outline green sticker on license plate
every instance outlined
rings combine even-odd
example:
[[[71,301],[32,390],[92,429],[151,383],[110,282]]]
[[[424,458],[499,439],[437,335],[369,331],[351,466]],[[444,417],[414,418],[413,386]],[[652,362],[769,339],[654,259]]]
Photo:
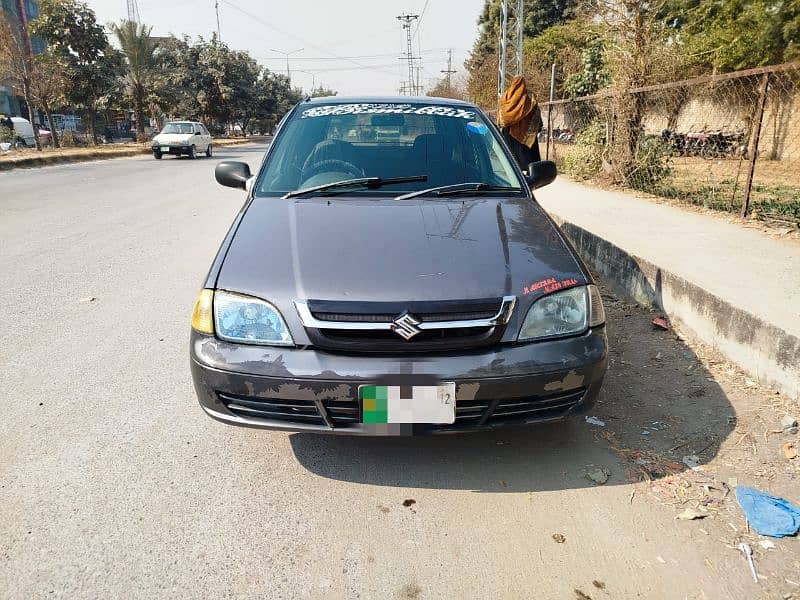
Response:
[[[368,385],[359,387],[359,391],[362,407],[362,422],[366,424],[411,423],[452,424],[455,420],[455,383],[451,382],[433,386],[388,386]]]

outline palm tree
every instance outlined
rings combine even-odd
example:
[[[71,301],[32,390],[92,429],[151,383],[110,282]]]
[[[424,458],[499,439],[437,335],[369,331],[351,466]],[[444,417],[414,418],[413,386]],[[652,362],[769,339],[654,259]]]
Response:
[[[132,101],[137,124],[137,137],[139,141],[145,141],[144,126],[144,112],[149,88],[157,65],[156,48],[156,42],[149,36],[152,28],[132,21],[125,20],[118,24],[112,25],[112,29],[118,40],[127,63],[126,84]]]

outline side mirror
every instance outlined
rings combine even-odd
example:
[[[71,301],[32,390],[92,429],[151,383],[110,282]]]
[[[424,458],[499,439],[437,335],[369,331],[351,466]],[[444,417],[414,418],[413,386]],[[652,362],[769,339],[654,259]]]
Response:
[[[529,185],[533,189],[537,189],[547,185],[554,181],[557,175],[557,169],[555,163],[551,161],[541,161],[530,163],[528,167],[528,172],[526,179]]]
[[[251,177],[250,167],[247,163],[232,161],[224,161],[217,164],[215,171],[215,177],[218,183],[224,186],[242,189],[246,189],[247,180]]]

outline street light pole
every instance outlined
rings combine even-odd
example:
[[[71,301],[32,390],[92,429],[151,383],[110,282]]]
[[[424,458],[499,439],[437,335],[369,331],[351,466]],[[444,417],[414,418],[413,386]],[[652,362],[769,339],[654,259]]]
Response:
[[[302,48],[287,52],[276,49],[270,49],[270,51],[280,54],[283,54],[286,58],[286,66],[287,76],[289,83],[290,88],[291,86],[291,76],[289,60],[289,56],[296,53],[300,52],[304,50],[304,48]]]

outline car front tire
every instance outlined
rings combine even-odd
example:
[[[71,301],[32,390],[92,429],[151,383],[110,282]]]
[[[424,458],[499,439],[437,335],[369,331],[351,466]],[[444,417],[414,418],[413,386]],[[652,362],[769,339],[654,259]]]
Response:
[[[155,159],[160,160],[162,159],[163,154],[159,151],[154,151],[153,154]]]
[[[190,159],[195,159],[196,157],[196,147],[195,145],[191,145],[189,149],[188,155]]]
[[[212,145],[210,142],[208,145],[205,153],[207,157],[212,157],[213,152]]]

